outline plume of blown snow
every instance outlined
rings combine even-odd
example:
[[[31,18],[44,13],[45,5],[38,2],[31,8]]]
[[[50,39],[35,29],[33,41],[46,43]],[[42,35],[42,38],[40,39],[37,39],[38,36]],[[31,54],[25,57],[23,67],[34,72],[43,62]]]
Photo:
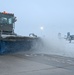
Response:
[[[33,53],[37,53],[38,54],[39,53],[44,54],[48,54],[59,55],[69,57],[74,57],[74,49],[73,51],[74,47],[73,45],[74,45],[73,43],[70,43],[64,39],[63,38],[59,39],[57,39],[59,38],[55,36],[53,37],[49,36],[51,37],[41,37],[41,41],[35,42],[33,48],[31,52]]]

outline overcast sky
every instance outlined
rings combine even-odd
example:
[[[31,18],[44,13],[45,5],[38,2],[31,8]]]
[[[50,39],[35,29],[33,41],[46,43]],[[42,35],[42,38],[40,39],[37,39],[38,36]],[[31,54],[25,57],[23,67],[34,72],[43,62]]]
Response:
[[[59,32],[63,34],[66,34],[68,31],[72,33],[70,34],[74,34],[74,0],[0,0],[0,12],[5,11],[12,13],[14,13],[17,18],[17,21],[15,27],[15,31],[17,34],[24,35],[28,35],[30,33],[34,33],[40,36],[41,35],[49,35],[53,34],[57,35]],[[40,29],[41,26],[45,27],[44,28],[44,29],[42,32]]]

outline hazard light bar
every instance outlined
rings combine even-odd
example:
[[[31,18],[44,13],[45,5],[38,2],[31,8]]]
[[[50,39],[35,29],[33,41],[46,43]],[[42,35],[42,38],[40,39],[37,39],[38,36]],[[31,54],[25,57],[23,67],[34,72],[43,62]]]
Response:
[[[5,11],[4,12],[0,12],[0,13],[5,14],[12,14],[14,13],[9,13]]]

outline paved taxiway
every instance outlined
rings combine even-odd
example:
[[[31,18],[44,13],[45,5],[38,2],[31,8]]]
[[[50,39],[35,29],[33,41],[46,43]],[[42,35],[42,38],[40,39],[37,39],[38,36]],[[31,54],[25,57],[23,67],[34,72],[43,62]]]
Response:
[[[1,55],[0,58],[0,75],[74,75],[74,58],[65,57],[53,55],[39,54],[13,54],[11,55]]]

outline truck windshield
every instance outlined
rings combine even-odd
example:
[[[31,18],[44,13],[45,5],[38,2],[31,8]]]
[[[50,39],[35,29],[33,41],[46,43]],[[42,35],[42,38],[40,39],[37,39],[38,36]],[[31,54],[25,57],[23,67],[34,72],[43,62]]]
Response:
[[[12,19],[12,17],[8,18],[10,17],[0,17],[0,24],[13,24]]]
[[[13,22],[14,14],[6,14],[0,13],[0,25],[9,25],[13,24]]]

